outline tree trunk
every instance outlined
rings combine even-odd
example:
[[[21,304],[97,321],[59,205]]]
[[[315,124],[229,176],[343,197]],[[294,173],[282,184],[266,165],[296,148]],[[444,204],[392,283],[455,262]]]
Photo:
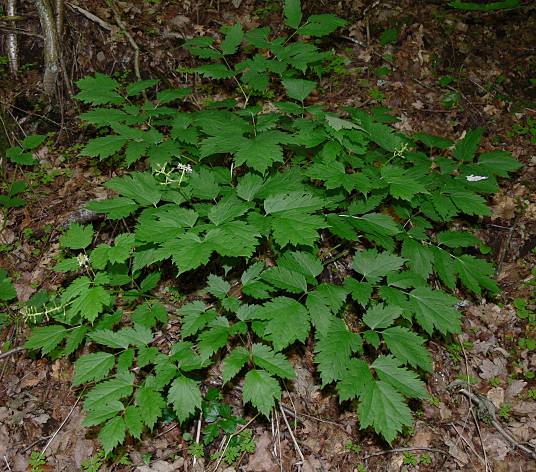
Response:
[[[55,19],[52,8],[48,0],[33,0],[40,20],[44,38],[44,62],[45,68],[43,76],[43,90],[46,95],[52,96],[55,91],[58,77],[60,70],[60,58],[58,38]]]

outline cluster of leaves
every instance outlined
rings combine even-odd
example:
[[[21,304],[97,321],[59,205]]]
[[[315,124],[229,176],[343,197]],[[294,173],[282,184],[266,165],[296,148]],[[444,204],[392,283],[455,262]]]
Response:
[[[60,241],[68,256],[55,268],[79,273],[59,297],[63,311],[53,314],[54,324],[35,328],[26,346],[54,356],[73,354],[86,338],[95,345],[94,352],[80,356],[75,363],[74,385],[93,384],[85,396],[86,426],[102,425],[99,435],[106,453],[124,441],[126,432],[139,439],[145,429],[152,430],[169,403],[182,424],[204,406],[200,383],[210,365],[222,362],[222,386],[231,386],[243,377],[242,398],[267,417],[282,394],[281,382],[294,379],[294,371],[287,352],[313,338],[315,359],[323,386],[334,385],[340,400],[356,405],[361,428],[371,427],[391,443],[404,426],[412,425],[412,416],[406,400],[428,398],[420,375],[433,369],[425,344],[428,337],[460,332],[460,317],[453,292],[460,287],[477,295],[497,292],[491,265],[477,255],[482,243],[469,232],[449,229],[450,221],[489,215],[485,197],[498,189],[497,179],[521,167],[506,151],[477,153],[483,130],[471,130],[457,142],[421,133],[407,137],[386,124],[391,118],[350,108],[342,115],[327,112],[317,105],[307,105],[307,98],[318,84],[311,79],[318,56],[316,49],[297,77],[295,58],[280,70],[256,70],[255,61],[239,68],[241,85],[252,86],[247,74],[271,73],[270,80],[279,77],[289,101],[275,103],[278,111],[265,111],[261,103],[249,106],[246,94],[242,109],[227,101],[193,113],[179,102],[187,99],[190,89],[170,89],[157,92],[155,100],[136,105],[139,95],[157,84],[153,81],[136,82],[123,89],[112,79],[100,74],[80,80],[78,99],[96,106],[81,117],[101,129],[103,136],[90,141],[82,153],[103,159],[123,152],[127,165],[147,156],[148,169],[113,178],[105,185],[118,196],[88,205],[113,220],[127,219],[133,231],[115,236],[113,244],[92,245],[95,238],[92,226],[72,225]],[[168,322],[166,308],[151,296],[160,279],[159,269],[172,262],[177,272],[206,283],[204,299],[192,299],[180,307],[181,338],[163,353],[153,342],[155,330]],[[231,70],[230,59],[245,39],[251,44],[251,36],[235,25],[226,29],[219,47],[205,38],[187,44],[198,57],[206,57]],[[342,23],[332,16],[312,17],[303,23],[298,0],[285,1],[285,20],[295,37],[326,35]],[[284,50],[292,45],[289,38],[268,40],[268,30],[260,29],[255,46],[272,52],[266,56],[285,63],[274,47]],[[348,260],[348,271],[337,272],[333,259]],[[196,71],[213,78],[214,67]]]

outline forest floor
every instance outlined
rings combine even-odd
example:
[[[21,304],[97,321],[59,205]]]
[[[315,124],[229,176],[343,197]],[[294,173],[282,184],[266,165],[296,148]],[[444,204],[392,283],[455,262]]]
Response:
[[[304,457],[300,458],[280,415],[271,423],[255,419],[252,424],[256,450],[225,471],[401,471],[536,471],[536,460],[504,438],[505,430],[519,443],[536,449],[536,6],[528,4],[514,11],[485,13],[461,12],[445,6],[446,2],[344,0],[337,2],[304,2],[308,12],[334,12],[350,21],[332,44],[343,59],[339,67],[321,80],[327,93],[317,98],[332,108],[385,106],[399,120],[394,126],[407,133],[421,131],[457,140],[465,130],[484,127],[483,150],[508,149],[525,167],[510,181],[504,181],[500,193],[492,198],[492,217],[481,219],[476,234],[491,248],[487,258],[495,264],[502,293],[493,300],[471,298],[463,293],[463,335],[429,343],[435,370],[426,380],[433,400],[415,406],[415,426],[397,440],[392,451],[375,435],[358,429],[355,411],[338,406],[334,398],[319,389],[309,360],[294,358],[297,375],[292,392],[284,394],[283,401],[295,418],[294,436]],[[63,281],[52,269],[59,251],[59,228],[88,201],[108,194],[102,186],[114,170],[75,155],[86,138],[77,118],[80,105],[64,99],[51,109],[38,97],[42,46],[38,37],[22,36],[21,78],[10,81],[7,65],[0,61],[0,98],[4,116],[18,127],[8,129],[10,138],[23,132],[52,132],[57,145],[43,148],[37,157],[41,166],[25,176],[33,188],[25,207],[8,212],[7,221],[0,221],[0,266],[13,275],[19,299],[25,301],[39,289],[56,290]],[[68,359],[50,360],[28,357],[22,350],[0,360],[0,470],[26,471],[31,452],[46,448],[46,471],[98,470],[81,466],[89,458],[99,459],[95,430],[81,427],[80,391],[71,389],[72,365]],[[240,21],[246,30],[262,23],[277,31],[281,22],[281,2],[272,0],[133,1],[115,3],[141,51],[142,78],[158,78],[174,85],[193,85],[200,100],[214,92],[176,69],[190,65],[191,57],[180,46],[183,38],[216,33],[221,25]],[[74,80],[96,71],[132,78],[133,50],[120,32],[104,0],[89,0],[76,3],[102,20],[94,22],[67,4],[65,42],[68,72]],[[201,458],[193,467],[184,433],[195,434],[196,421],[184,432],[172,422],[160,422],[151,437],[125,444],[124,452],[130,464],[108,463],[99,470],[138,471],[212,470],[215,464]],[[447,390],[451,381],[470,378],[472,396],[487,398],[498,410],[494,425],[479,418],[467,397]],[[20,319],[0,326],[0,346],[22,346],[29,330]],[[236,413],[253,419],[235,398]],[[278,456],[274,456],[274,430],[279,432]],[[26,28],[38,32],[38,22],[33,16]]]

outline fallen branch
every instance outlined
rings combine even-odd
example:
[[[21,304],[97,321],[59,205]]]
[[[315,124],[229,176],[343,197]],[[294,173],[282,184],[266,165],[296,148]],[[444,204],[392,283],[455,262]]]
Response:
[[[423,447],[406,447],[402,448],[397,448],[368,454],[363,457],[364,461],[372,457],[384,455],[392,453],[408,452],[415,451],[424,451],[442,454],[448,456],[452,455],[448,452],[440,449],[435,448]]]
[[[104,29],[109,31],[113,31],[113,26],[108,23],[104,20],[85,9],[73,3],[67,2],[67,5],[90,20],[96,23]]]
[[[22,347],[17,347],[2,353],[0,353],[0,360],[7,358],[15,354],[24,350],[26,350]]]

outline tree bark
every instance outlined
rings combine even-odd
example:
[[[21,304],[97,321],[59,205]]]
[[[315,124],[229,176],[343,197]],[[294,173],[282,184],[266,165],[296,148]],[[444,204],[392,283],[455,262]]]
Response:
[[[48,0],[33,0],[36,9],[38,14],[43,32],[44,42],[44,62],[45,68],[43,76],[43,90],[46,95],[52,96],[56,89],[58,75],[60,71],[60,52],[55,20],[52,8]]]
[[[15,33],[8,32],[6,40],[6,46],[10,70],[13,76],[17,75],[19,66],[18,59],[18,39]],[[8,17],[16,17],[17,11],[16,4],[17,0],[7,0],[6,5],[6,12]]]

